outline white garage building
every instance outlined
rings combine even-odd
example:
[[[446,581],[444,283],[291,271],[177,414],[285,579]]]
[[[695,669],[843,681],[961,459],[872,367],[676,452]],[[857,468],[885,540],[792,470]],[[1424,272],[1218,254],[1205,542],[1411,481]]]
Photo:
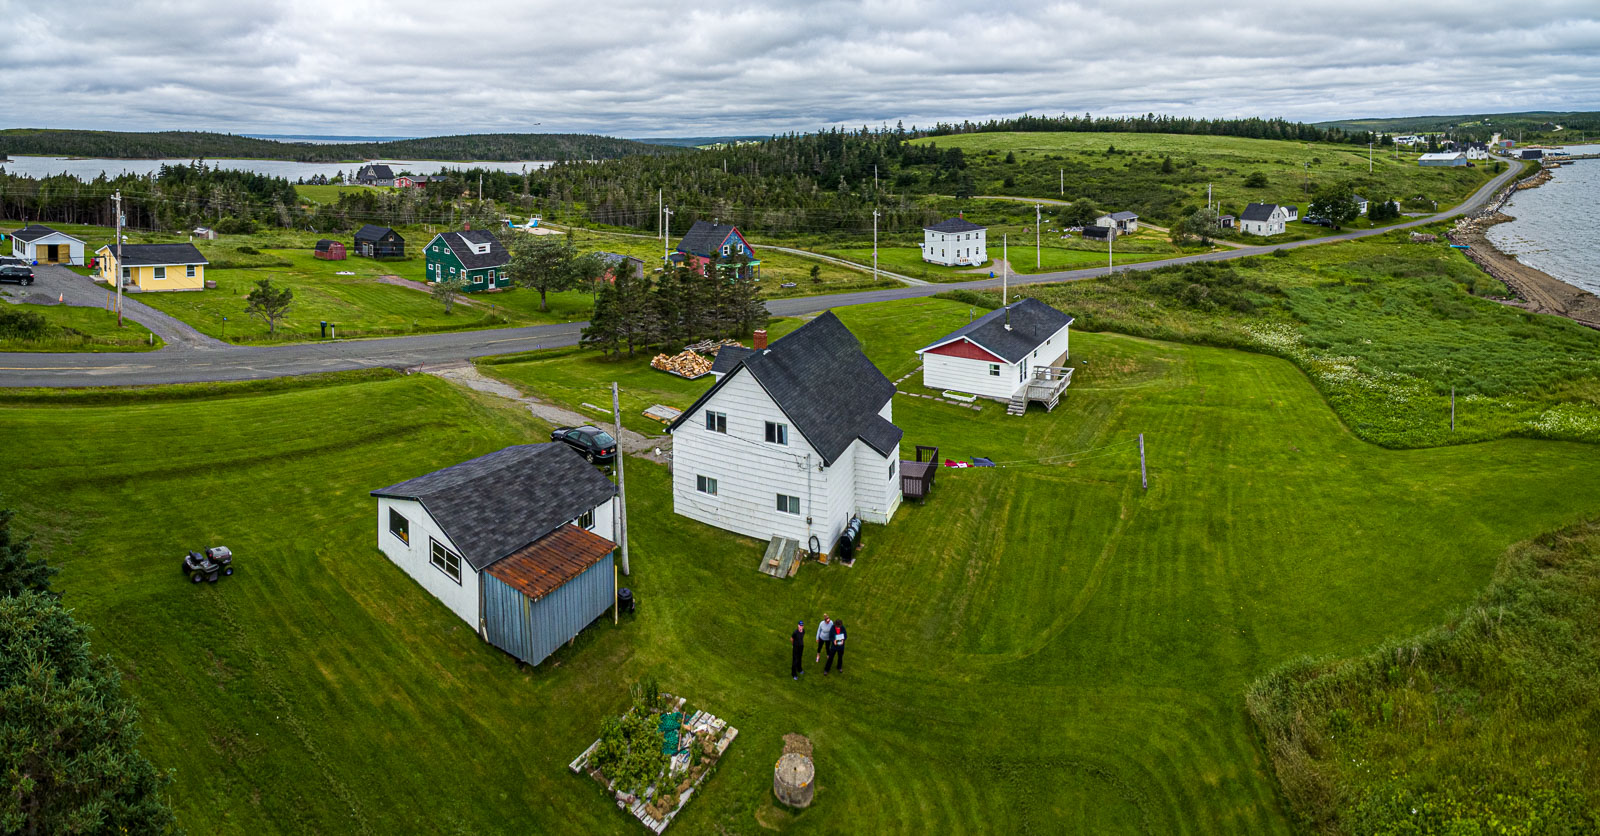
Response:
[[[31,263],[84,265],[85,242],[43,225],[34,224],[12,233],[12,254]]]

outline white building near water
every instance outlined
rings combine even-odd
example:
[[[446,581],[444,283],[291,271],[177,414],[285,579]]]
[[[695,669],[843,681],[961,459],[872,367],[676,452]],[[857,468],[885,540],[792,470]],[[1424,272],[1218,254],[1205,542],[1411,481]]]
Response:
[[[753,350],[723,348],[718,354],[717,382],[668,428],[673,437],[674,512],[701,522],[758,539],[788,538],[807,548],[815,536],[819,550],[829,553],[851,517],[886,524],[900,505],[899,450],[902,432],[892,421],[894,386],[864,355],[854,335],[829,311],[767,347],[759,336]]]
[[[12,254],[31,263],[84,265],[85,242],[43,225],[33,224],[12,233]]]
[[[936,225],[924,228],[925,238],[922,249],[923,261],[948,266],[980,266],[987,262],[986,245],[986,228],[958,217],[945,220]]]

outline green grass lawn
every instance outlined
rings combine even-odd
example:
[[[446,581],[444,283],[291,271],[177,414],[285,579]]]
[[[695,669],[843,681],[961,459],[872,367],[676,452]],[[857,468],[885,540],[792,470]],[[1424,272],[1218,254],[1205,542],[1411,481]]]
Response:
[[[346,193],[354,193],[366,190],[392,192],[398,190],[393,187],[372,187],[356,185],[332,184],[328,185],[298,185],[294,187],[297,194],[304,200],[316,203],[337,203],[340,195]]]
[[[1494,175],[1493,161],[1470,168],[1422,168],[1416,164],[1417,154],[1374,151],[1370,175],[1366,146],[1209,136],[1131,133],[997,132],[921,138],[913,142],[964,149],[976,193],[1074,200],[1087,197],[1099,210],[1134,210],[1152,220],[1175,221],[1187,208],[1205,206],[1208,185],[1223,214],[1239,214],[1247,202],[1273,202],[1306,206],[1319,184],[1346,183],[1367,198],[1409,199],[1420,196],[1437,201],[1442,209],[1457,204]],[[1257,171],[1267,177],[1266,187],[1244,187],[1244,180]],[[1165,156],[1172,157],[1174,171],[1160,172]],[[1060,191],[1061,171],[1065,170],[1065,196]],[[1014,163],[1003,162],[1007,153],[1013,154]],[[1106,153],[1113,145],[1119,153]]]
[[[638,825],[567,764],[627,702],[627,684],[645,672],[744,730],[674,831],[1283,833],[1290,827],[1242,698],[1251,681],[1298,655],[1348,655],[1428,625],[1475,596],[1506,546],[1600,510],[1600,451],[1590,445],[1517,439],[1425,450],[1387,451],[1354,439],[1300,370],[1276,357],[1103,334],[1074,334],[1078,375],[1058,411],[1016,417],[897,397],[905,444],[937,444],[952,459],[985,454],[1009,467],[941,472],[933,497],[871,530],[855,568],[809,566],[780,583],[753,571],[762,545],[673,516],[666,468],[641,461],[628,463],[631,555],[641,611],[615,627],[603,621],[540,667],[524,671],[477,637],[376,551],[372,489],[511,444],[548,437],[526,412],[424,376],[364,375],[294,384],[94,393],[14,393],[0,398],[0,493],[62,571],[57,583],[143,706],[147,753],[177,775],[170,796],[190,832],[637,832]],[[910,349],[968,320],[968,305],[927,299],[839,311],[884,372],[895,378],[916,366]],[[852,628],[849,675],[788,681],[786,630],[827,610]],[[787,732],[807,733],[817,745],[817,803],[801,814],[780,811],[771,801],[771,768]],[[241,571],[216,586],[193,587],[174,568],[185,548],[227,543]],[[1140,489],[1136,434],[1148,441],[1150,488]]]
[[[138,352],[155,350],[164,347],[164,342],[143,326],[128,319],[119,328],[115,313],[99,308],[76,307],[63,305],[7,304],[6,310],[31,312],[44,316],[51,327],[48,335],[42,339],[32,340],[10,337],[0,337],[0,352]],[[15,293],[10,290],[0,290],[0,294]]]
[[[991,271],[999,275],[999,248],[992,245],[988,249],[991,259],[980,269],[937,265],[923,261],[919,247],[879,247],[879,263],[882,268],[924,280],[940,282],[963,282],[987,277]],[[1098,250],[1071,248],[1046,244],[1038,252],[1043,268],[1036,267],[1035,247],[1030,243],[1012,248],[1010,260],[1014,273],[1022,274],[1107,266],[1107,249],[1101,245]],[[874,253],[870,247],[831,247],[823,252],[829,255],[870,264]],[[1172,257],[1180,253],[1173,247],[1169,253],[1116,253],[1115,263],[1119,265]]]

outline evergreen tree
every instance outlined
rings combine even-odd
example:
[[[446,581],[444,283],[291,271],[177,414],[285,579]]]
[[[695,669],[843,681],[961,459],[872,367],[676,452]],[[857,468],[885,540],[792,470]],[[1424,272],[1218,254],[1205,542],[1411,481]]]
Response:
[[[168,781],[137,749],[140,736],[136,706],[120,692],[120,675],[108,657],[91,654],[86,631],[53,596],[26,591],[20,595],[0,599],[0,774],[5,775],[6,789],[0,796],[0,832],[25,834],[160,833],[171,831],[175,817],[160,795]]]
[[[50,579],[58,571],[41,560],[31,557],[31,538],[13,534],[12,525],[16,512],[12,509],[0,509],[0,596],[11,597],[27,592],[50,593]]]

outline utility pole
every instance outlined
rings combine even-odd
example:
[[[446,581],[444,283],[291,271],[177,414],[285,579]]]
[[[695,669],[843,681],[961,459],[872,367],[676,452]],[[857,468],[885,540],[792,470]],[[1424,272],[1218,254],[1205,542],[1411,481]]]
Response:
[[[663,190],[658,187],[658,235],[665,243],[665,233],[663,211],[664,206],[663,197]]]
[[[1451,396],[1451,431],[1454,432],[1456,427],[1456,402],[1455,387],[1452,387]]]
[[[1114,268],[1114,241],[1116,233],[1114,227],[1108,234],[1108,276],[1112,275]]]
[[[123,269],[122,240],[123,213],[119,188],[114,195],[116,217],[115,222],[116,244],[116,268],[113,272],[112,279],[116,287],[116,308],[119,328],[123,326],[122,317],[122,273]]]
[[[1011,330],[1009,319],[1009,292],[1008,287],[1009,271],[1008,248],[1008,236],[1003,233],[1003,260],[1002,283],[1002,308],[1005,312],[1005,330]]]
[[[874,191],[876,192],[878,189],[878,165],[874,163]]]
[[[1373,160],[1372,156],[1373,152],[1373,143],[1369,141],[1369,174],[1371,174],[1373,170]]]
[[[880,214],[879,210],[873,209],[873,279],[875,284],[879,277],[878,270],[878,219]]]
[[[620,537],[621,555],[621,571],[623,575],[630,575],[626,512],[624,469],[624,457],[622,443],[622,426],[620,414],[620,400],[618,384],[613,381],[612,386],[615,429],[615,441],[614,458],[618,480],[618,507],[614,528]]]
[[[1036,236],[1036,271],[1042,270],[1042,241],[1040,229],[1042,222],[1041,205],[1036,203],[1036,224],[1035,228]]]
[[[1064,168],[1058,169],[1060,184],[1060,195],[1064,198]]]
[[[481,172],[480,172],[478,188],[478,200],[480,204],[482,201],[482,186],[483,176]]]

